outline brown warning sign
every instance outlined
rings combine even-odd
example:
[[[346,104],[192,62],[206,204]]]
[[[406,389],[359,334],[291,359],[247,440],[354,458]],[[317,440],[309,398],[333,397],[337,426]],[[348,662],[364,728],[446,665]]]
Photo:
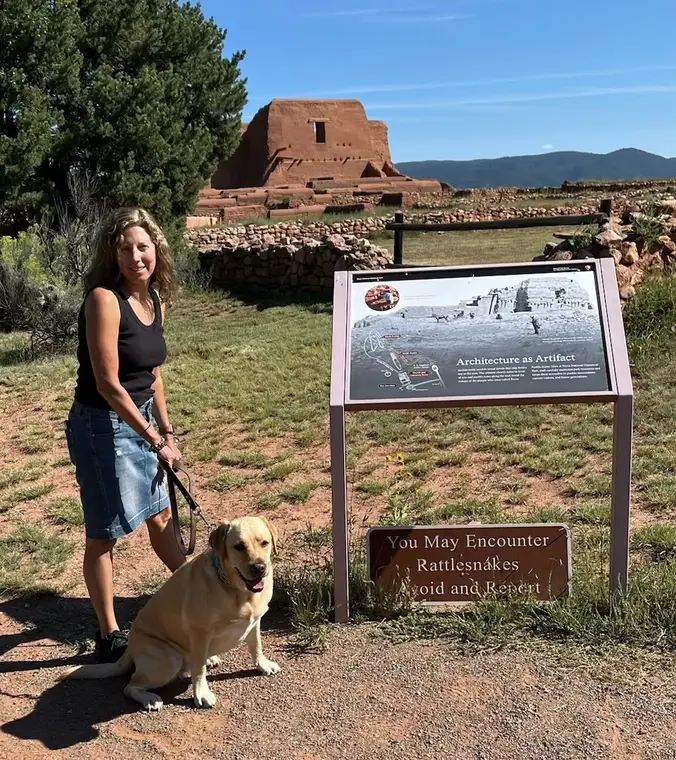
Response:
[[[512,597],[525,597],[545,601],[567,597],[570,592],[571,569],[570,554],[570,533],[567,526],[558,524],[520,524],[505,525],[374,527],[367,533],[367,560],[370,579],[379,584],[391,584],[403,581],[409,583],[416,601],[429,604],[451,604],[474,602],[484,599]]]

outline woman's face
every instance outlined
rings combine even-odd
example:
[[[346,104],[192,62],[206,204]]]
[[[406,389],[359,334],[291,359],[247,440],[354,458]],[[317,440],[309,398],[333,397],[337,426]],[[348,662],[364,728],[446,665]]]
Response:
[[[123,232],[118,249],[118,262],[121,274],[127,283],[131,286],[147,285],[155,269],[156,263],[156,251],[154,243],[144,228],[137,226],[131,226]]]

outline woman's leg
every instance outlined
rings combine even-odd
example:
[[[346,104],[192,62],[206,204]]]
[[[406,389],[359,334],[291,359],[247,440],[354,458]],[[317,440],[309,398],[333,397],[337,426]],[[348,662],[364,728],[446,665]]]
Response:
[[[106,637],[115,630],[119,630],[114,610],[113,597],[113,566],[112,551],[117,539],[95,539],[87,538],[83,566],[84,577],[91,601],[97,616],[102,637]]]
[[[146,520],[151,544],[156,554],[172,573],[182,566],[186,560],[180,549],[175,537],[170,506]]]

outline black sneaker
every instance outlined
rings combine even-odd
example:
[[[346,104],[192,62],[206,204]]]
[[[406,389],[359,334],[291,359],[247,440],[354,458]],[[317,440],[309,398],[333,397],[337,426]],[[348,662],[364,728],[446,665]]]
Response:
[[[119,630],[113,631],[104,638],[98,629],[95,634],[95,653],[97,658],[100,663],[110,663],[115,662],[123,655],[127,648],[128,642],[127,634]]]

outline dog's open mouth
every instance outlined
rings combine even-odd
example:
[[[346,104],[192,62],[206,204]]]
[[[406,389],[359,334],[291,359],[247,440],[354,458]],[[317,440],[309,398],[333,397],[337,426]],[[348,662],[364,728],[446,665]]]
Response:
[[[248,579],[238,570],[237,571],[246,587],[249,591],[253,593],[257,593],[261,592],[264,588],[265,582],[265,578],[263,577],[256,581],[252,581]]]

